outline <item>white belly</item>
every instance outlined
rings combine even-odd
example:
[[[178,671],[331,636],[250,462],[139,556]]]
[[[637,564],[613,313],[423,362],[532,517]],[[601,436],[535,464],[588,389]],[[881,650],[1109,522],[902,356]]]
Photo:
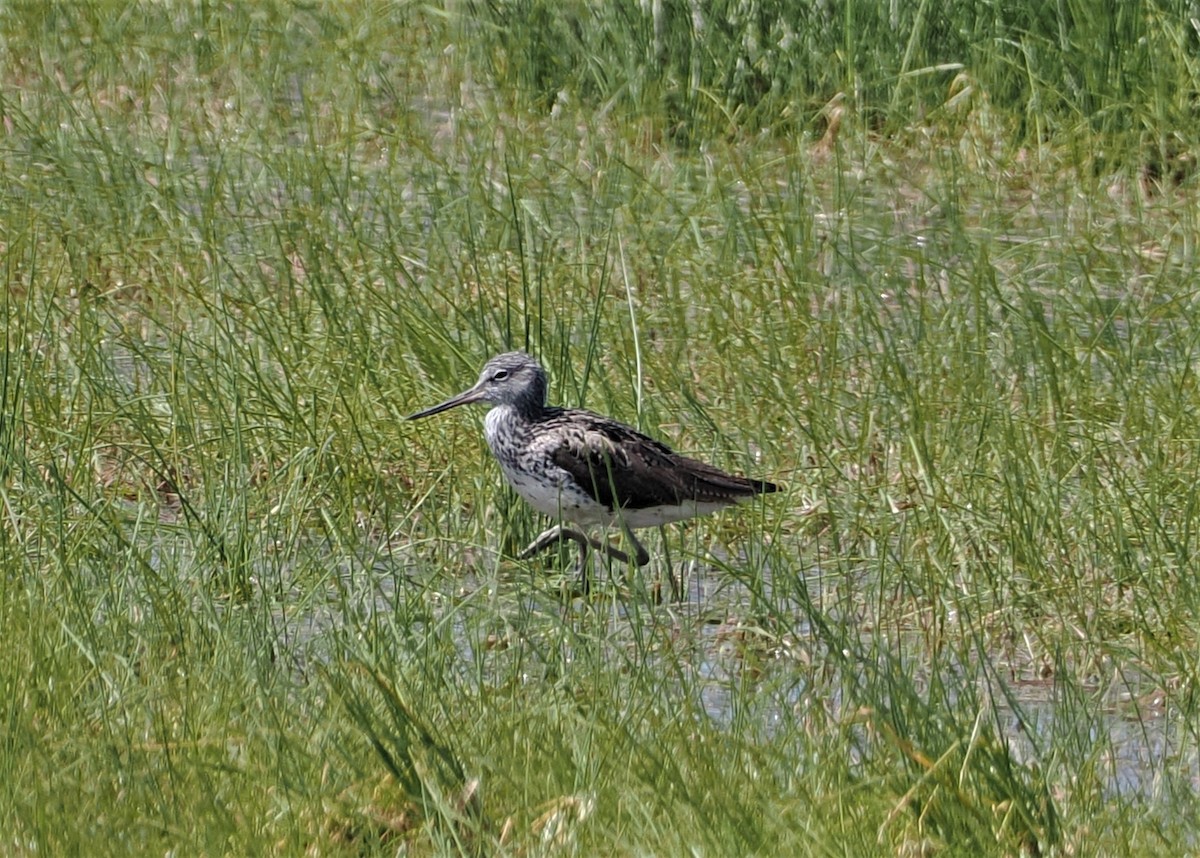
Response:
[[[527,473],[514,471],[502,465],[502,470],[507,481],[521,497],[537,511],[550,517],[586,525],[597,524],[610,525],[615,519],[607,507],[597,502],[579,488],[564,470],[554,469],[536,477]]]

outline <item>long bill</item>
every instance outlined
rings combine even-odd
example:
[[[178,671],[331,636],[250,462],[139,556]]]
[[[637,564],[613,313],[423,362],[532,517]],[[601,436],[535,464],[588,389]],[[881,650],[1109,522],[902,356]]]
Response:
[[[416,420],[437,414],[459,406],[478,401],[483,397],[484,390],[479,384],[469,389],[429,408],[407,415],[406,420]]]

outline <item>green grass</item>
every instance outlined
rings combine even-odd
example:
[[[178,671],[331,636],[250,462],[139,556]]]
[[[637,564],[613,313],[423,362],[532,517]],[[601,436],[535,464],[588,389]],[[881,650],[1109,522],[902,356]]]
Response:
[[[1196,382],[1194,41],[1186,3],[1060,4],[898,4],[829,3],[798,11],[715,3],[702,24],[685,4],[334,4],[25,3],[0,11],[0,252],[4,346],[0,396],[0,852],[110,854],[1184,854],[1196,845],[1200,391]],[[506,489],[483,444],[479,415],[463,411],[408,425],[401,417],[469,384],[488,355],[517,346],[536,353],[550,370],[553,400],[616,415],[690,454],[785,485],[761,503],[649,536],[655,558],[643,574],[604,580],[587,602],[564,596],[570,562],[512,557],[544,524]],[[679,605],[654,599],[669,562],[689,590]]]

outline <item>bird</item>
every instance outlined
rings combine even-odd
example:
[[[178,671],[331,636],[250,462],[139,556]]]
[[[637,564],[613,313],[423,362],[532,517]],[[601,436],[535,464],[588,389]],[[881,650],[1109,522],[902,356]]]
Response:
[[[484,421],[485,438],[508,483],[533,509],[557,521],[517,556],[524,560],[568,539],[580,545],[579,572],[583,575],[589,547],[602,552],[617,562],[644,566],[651,557],[632,531],[702,516],[780,488],[775,483],[727,473],[707,463],[676,453],[665,444],[621,422],[583,409],[547,405],[548,375],[537,360],[523,351],[510,351],[487,360],[474,386],[440,403],[407,416],[408,420],[420,420],[473,402],[492,405]],[[591,536],[585,529],[599,525],[605,528],[619,525],[634,552],[633,558],[608,542]]]

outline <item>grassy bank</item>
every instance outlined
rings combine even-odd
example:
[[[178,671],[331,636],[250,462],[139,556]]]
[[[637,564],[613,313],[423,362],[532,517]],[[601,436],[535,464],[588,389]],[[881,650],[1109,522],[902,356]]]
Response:
[[[355,854],[1164,854],[1196,848],[1197,440],[1194,141],[1188,138],[1193,32],[1181,7],[1125,3],[1108,18],[1073,4],[976,16],[972,4],[920,4],[891,20],[855,3],[830,3],[802,28],[757,7],[717,4],[702,22],[684,6],[203,5],[21,5],[0,13],[0,240],[6,349],[0,391],[0,840],[6,853]],[[586,602],[563,596],[570,563],[512,557],[544,524],[503,487],[469,412],[408,425],[400,417],[468,385],[490,353],[528,348],[549,368],[553,400],[612,414],[691,454],[786,486],[764,502],[650,537],[654,560],[641,576],[616,576]],[[688,587],[680,604],[654,598],[668,566]]]

